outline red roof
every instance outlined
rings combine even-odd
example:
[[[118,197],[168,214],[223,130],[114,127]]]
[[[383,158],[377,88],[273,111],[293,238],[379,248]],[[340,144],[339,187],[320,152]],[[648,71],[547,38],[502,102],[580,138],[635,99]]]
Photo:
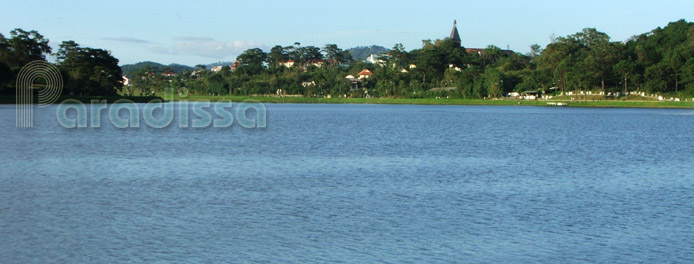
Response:
[[[357,74],[359,75],[363,75],[365,76],[374,74],[368,69],[364,69]]]

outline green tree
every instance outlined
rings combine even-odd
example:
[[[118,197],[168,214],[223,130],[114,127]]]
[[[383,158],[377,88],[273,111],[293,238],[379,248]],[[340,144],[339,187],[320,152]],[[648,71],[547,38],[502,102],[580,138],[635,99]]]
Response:
[[[237,57],[238,63],[239,61],[239,66],[237,70],[243,73],[251,75],[258,74],[264,69],[263,64],[267,57],[267,54],[258,48],[252,48],[254,49],[249,49],[245,51]]]
[[[586,76],[588,80],[599,80],[602,89],[605,93],[606,87],[605,81],[610,77],[613,66],[617,59],[615,46],[609,42],[609,37],[608,35],[593,28],[586,28],[581,32],[572,36],[588,50],[586,57],[583,64],[586,68],[584,76]]]
[[[393,59],[393,61],[398,67],[405,68],[408,64],[409,63],[408,54],[403,44],[399,43],[394,45],[390,52]]]
[[[9,40],[0,33],[0,93],[8,93],[12,90],[7,88],[13,87],[16,75],[22,67],[30,62],[37,60],[45,60],[45,55],[51,53],[51,48],[48,44],[49,40],[45,38],[35,30],[27,31],[18,28],[11,31]]]
[[[352,61],[352,57],[349,52],[341,49],[335,44],[326,44],[322,50],[325,55],[326,60],[327,58],[328,65],[334,66],[335,65],[339,65],[346,64]]]
[[[620,79],[623,82],[624,90],[625,95],[629,90],[628,88],[629,80],[633,78],[635,73],[637,72],[637,66],[636,61],[631,56],[620,59],[618,63],[613,66],[614,73],[619,74]]]
[[[687,61],[687,57],[692,57],[687,55],[691,50],[687,48],[683,45],[680,45],[673,49],[665,52],[663,62],[666,65],[668,74],[670,75],[668,79],[674,81],[675,94],[679,91],[679,85],[682,73],[682,68]]]
[[[301,47],[298,49],[299,59],[296,61],[301,65],[306,66],[310,63],[314,62],[315,61],[322,60],[323,56],[321,52],[320,48],[313,46],[304,46],[306,47]]]
[[[4,63],[14,70],[18,70],[31,61],[40,60],[45,60],[45,55],[50,54],[52,48],[48,45],[49,40],[45,38],[35,30],[27,31],[18,28],[10,31],[10,39],[5,39],[3,36],[0,41],[2,48],[0,51],[0,61]]]
[[[333,65],[338,64],[338,61],[342,58],[340,58],[342,50],[338,48],[339,47],[335,44],[326,44],[322,50],[324,54],[325,52],[325,57],[327,60],[329,65]]]
[[[423,43],[423,48],[419,50],[414,51],[414,55],[417,68],[413,72],[422,75],[422,84],[426,84],[428,80],[432,83],[441,78],[444,71],[448,66],[446,63],[446,54],[443,54],[440,49],[435,46],[430,40],[425,40]]]
[[[530,46],[531,50],[529,54],[532,63],[536,63],[537,58],[541,55],[542,51],[542,47],[540,45],[536,44],[533,44]]]
[[[502,85],[503,87],[503,72],[495,68],[491,67],[487,67],[482,77],[483,79],[484,85],[487,90],[487,95],[492,98],[498,98],[502,96],[503,90]]]
[[[57,53],[59,69],[67,76],[65,91],[71,93],[77,93],[91,95],[111,95],[122,89],[122,71],[118,64],[118,60],[111,55],[107,50],[81,47],[73,41],[66,41],[61,44]]]
[[[267,56],[267,61],[269,68],[274,69],[279,66],[279,63],[283,61],[287,61],[289,59],[289,55],[286,51],[286,49],[279,45],[277,45],[272,48],[271,49]]]

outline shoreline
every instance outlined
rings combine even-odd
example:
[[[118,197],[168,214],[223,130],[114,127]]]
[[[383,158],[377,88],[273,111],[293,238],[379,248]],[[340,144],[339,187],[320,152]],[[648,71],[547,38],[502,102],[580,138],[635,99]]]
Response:
[[[85,103],[89,103],[93,100],[105,100],[110,104],[122,99],[129,100],[135,103],[146,103],[156,99],[167,101],[212,101],[229,100],[233,102],[242,102],[246,100],[254,100],[262,103],[295,104],[398,104],[421,105],[477,105],[500,106],[527,106],[550,107],[577,107],[600,108],[659,108],[694,109],[694,102],[656,101],[618,100],[582,101],[560,100],[498,100],[490,99],[486,100],[480,99],[438,98],[418,98],[414,99],[406,98],[328,98],[294,97],[247,96],[246,96],[192,96],[182,97],[175,96],[172,100],[170,96],[161,97],[153,96],[142,97],[136,96],[129,97],[113,96],[61,96],[57,102],[62,102],[68,99],[72,99]],[[15,96],[0,96],[0,104],[9,105],[15,104]],[[565,105],[555,105],[561,103]]]

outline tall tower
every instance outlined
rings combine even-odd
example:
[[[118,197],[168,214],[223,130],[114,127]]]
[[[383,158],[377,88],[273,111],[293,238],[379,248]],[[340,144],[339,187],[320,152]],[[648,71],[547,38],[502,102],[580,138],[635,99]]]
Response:
[[[453,26],[452,30],[450,34],[450,39],[459,46],[463,45],[459,34],[457,29],[456,20],[454,20]]]

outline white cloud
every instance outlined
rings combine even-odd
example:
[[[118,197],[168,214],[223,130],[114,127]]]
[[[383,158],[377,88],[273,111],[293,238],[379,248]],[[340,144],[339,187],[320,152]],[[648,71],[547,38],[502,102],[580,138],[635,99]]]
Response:
[[[214,41],[215,39],[208,37],[189,36],[175,36],[171,39],[178,41]]]
[[[134,43],[148,44],[153,43],[147,40],[135,38],[127,37],[106,37],[108,38],[103,38],[101,39],[111,41],[125,42]]]
[[[219,41],[212,38],[204,37],[195,37],[185,36],[183,37],[173,37],[177,42],[169,49],[164,52],[160,48],[152,49],[152,51],[158,50],[159,53],[190,55],[208,58],[219,59],[223,59],[231,56],[235,56],[250,48],[263,47],[262,42],[244,40],[226,41]]]

